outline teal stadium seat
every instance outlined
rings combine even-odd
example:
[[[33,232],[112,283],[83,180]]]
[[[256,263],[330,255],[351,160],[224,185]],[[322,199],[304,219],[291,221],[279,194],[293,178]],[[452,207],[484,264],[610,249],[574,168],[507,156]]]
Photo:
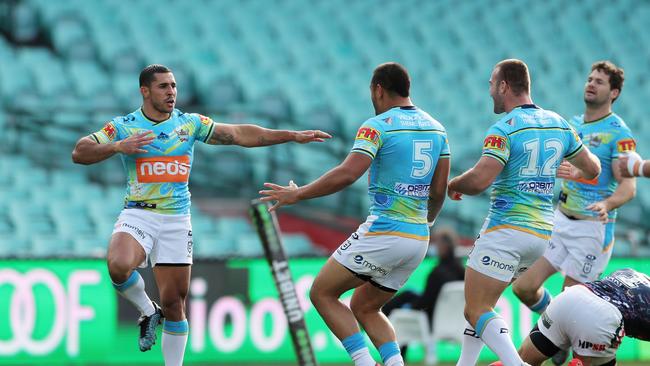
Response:
[[[87,214],[104,246],[122,204],[116,189],[105,190],[89,183],[123,187],[124,181],[120,159],[114,158],[102,164],[82,169],[70,163],[70,151],[77,138],[98,129],[110,118],[139,108],[138,72],[148,63],[166,63],[174,69],[179,85],[179,108],[204,113],[226,115],[225,122],[246,122],[260,118],[270,127],[301,129],[319,128],[335,134],[335,140],[321,146],[291,145],[250,150],[196,146],[198,158],[192,172],[192,191],[196,194],[251,196],[264,181],[286,182],[290,178],[305,184],[347,155],[359,125],[373,114],[368,88],[372,69],[380,62],[392,60],[404,63],[411,73],[413,101],[447,126],[452,152],[452,176],[471,166],[480,154],[480,144],[489,125],[496,120],[488,93],[487,77],[494,63],[509,56],[526,60],[532,72],[534,101],[569,118],[583,111],[582,90],[590,64],[597,59],[612,59],[626,69],[626,87],[613,108],[628,121],[639,142],[650,140],[650,130],[643,107],[649,98],[650,43],[646,37],[650,16],[650,3],[629,0],[616,1],[474,2],[405,0],[377,5],[374,0],[302,2],[298,1],[242,1],[235,6],[224,0],[194,2],[143,0],[137,2],[69,0],[22,0],[14,14],[0,14],[0,126],[4,137],[0,152],[0,204],[40,204],[48,195],[24,186],[32,173],[40,188],[50,184],[53,199],[87,205]],[[364,218],[368,205],[364,180],[340,194],[306,203],[304,207]],[[466,234],[474,236],[487,210],[486,195],[474,200],[447,204],[441,215],[447,220],[460,222]],[[196,250],[218,258],[235,251],[239,242],[254,240],[226,231],[227,245],[215,240],[207,226],[198,225]],[[639,180],[637,200],[622,209],[620,221],[650,228],[650,224],[636,217],[650,212],[649,182]],[[4,228],[12,227],[11,238],[32,244],[22,214],[8,213]],[[35,221],[36,231],[50,236],[60,228],[48,215]],[[85,253],[95,252],[80,239],[69,244]],[[91,203],[110,194],[111,203],[105,208]],[[396,13],[402,21],[399,32],[389,31]],[[649,144],[638,143],[639,152],[650,157]],[[168,22],[168,14],[184,14],[176,22]],[[36,43],[28,46],[14,41]]]

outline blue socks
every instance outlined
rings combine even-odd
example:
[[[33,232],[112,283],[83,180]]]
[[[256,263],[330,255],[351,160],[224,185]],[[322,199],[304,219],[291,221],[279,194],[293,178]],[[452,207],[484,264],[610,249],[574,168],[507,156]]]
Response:
[[[174,335],[184,335],[188,333],[189,328],[187,320],[178,321],[174,321],[164,320],[163,332]]]
[[[552,297],[549,291],[545,288],[543,288],[544,290],[543,296],[541,298],[538,302],[530,306],[530,310],[539,314],[543,313],[552,300]]]
[[[381,357],[384,364],[392,357],[400,354],[399,346],[398,346],[397,342],[389,342],[382,344],[378,349]]]
[[[361,333],[357,332],[341,341],[344,347],[350,356],[356,366],[375,366],[376,364],[374,360],[371,356],[367,347],[365,343],[365,339]]]
[[[359,332],[352,335],[342,340],[342,343],[347,352],[351,355],[362,348],[366,347],[365,342],[363,335]]]
[[[124,283],[119,284],[113,283],[114,288],[119,292],[123,292],[138,282],[141,278],[140,274],[136,271],[134,270]]]

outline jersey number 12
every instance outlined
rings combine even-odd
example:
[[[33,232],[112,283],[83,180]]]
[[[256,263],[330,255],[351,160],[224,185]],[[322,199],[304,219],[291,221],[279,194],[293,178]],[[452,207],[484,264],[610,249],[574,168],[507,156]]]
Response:
[[[534,176],[549,177],[555,176],[557,167],[557,163],[563,150],[563,145],[561,141],[557,139],[549,139],[544,141],[544,148],[543,152],[548,152],[552,153],[546,159],[541,167],[541,173],[540,171],[539,160],[543,159],[542,152],[540,149],[540,140],[537,138],[522,143],[527,154],[528,160],[526,166],[520,168],[520,175],[530,177]]]

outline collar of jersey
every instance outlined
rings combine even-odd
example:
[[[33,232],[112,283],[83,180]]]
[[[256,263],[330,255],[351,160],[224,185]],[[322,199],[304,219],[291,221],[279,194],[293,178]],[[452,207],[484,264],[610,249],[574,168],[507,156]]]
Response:
[[[539,109],[539,107],[537,105],[533,104],[522,104],[512,109],[520,108],[523,109]]]
[[[584,118],[584,114],[583,117],[583,123],[588,124],[590,124],[603,121],[604,120],[613,115],[613,112],[611,112],[606,115],[598,119],[591,121],[585,121]]]
[[[156,125],[167,121],[173,117],[173,110],[170,114],[170,117],[164,120],[160,121],[156,121],[146,116],[146,115],[142,109],[142,107],[140,107],[139,110],[140,113],[145,120],[152,123]]]
[[[390,108],[389,110],[398,108],[402,110],[415,110],[418,108],[414,105],[409,105],[411,106],[395,106]]]

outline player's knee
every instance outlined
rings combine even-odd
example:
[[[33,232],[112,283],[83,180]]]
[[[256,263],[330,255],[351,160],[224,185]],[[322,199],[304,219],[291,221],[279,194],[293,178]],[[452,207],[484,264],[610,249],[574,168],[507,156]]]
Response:
[[[318,301],[317,291],[318,290],[313,287],[309,290],[309,298],[312,303],[313,304],[315,305]]]
[[[366,305],[358,301],[352,301],[350,304],[350,308],[356,318],[362,317],[368,313],[373,311]]]
[[[309,297],[313,305],[316,307],[320,306],[326,295],[325,294],[318,286],[312,286],[309,293]]]
[[[473,308],[466,306],[465,306],[464,310],[464,314],[465,318],[470,324],[474,324],[475,325],[478,320],[485,312],[490,311],[487,309],[483,309]]]
[[[166,298],[161,300],[161,306],[166,318],[171,319],[176,319],[180,320],[185,318],[185,299],[179,296],[172,298]]]
[[[115,283],[121,283],[127,280],[131,270],[133,269],[130,264],[117,258],[108,258],[107,263],[109,273],[111,280]]]
[[[516,281],[515,281],[512,286],[513,291],[514,293],[522,302],[527,303],[534,299],[536,293],[536,289],[531,289]]]

